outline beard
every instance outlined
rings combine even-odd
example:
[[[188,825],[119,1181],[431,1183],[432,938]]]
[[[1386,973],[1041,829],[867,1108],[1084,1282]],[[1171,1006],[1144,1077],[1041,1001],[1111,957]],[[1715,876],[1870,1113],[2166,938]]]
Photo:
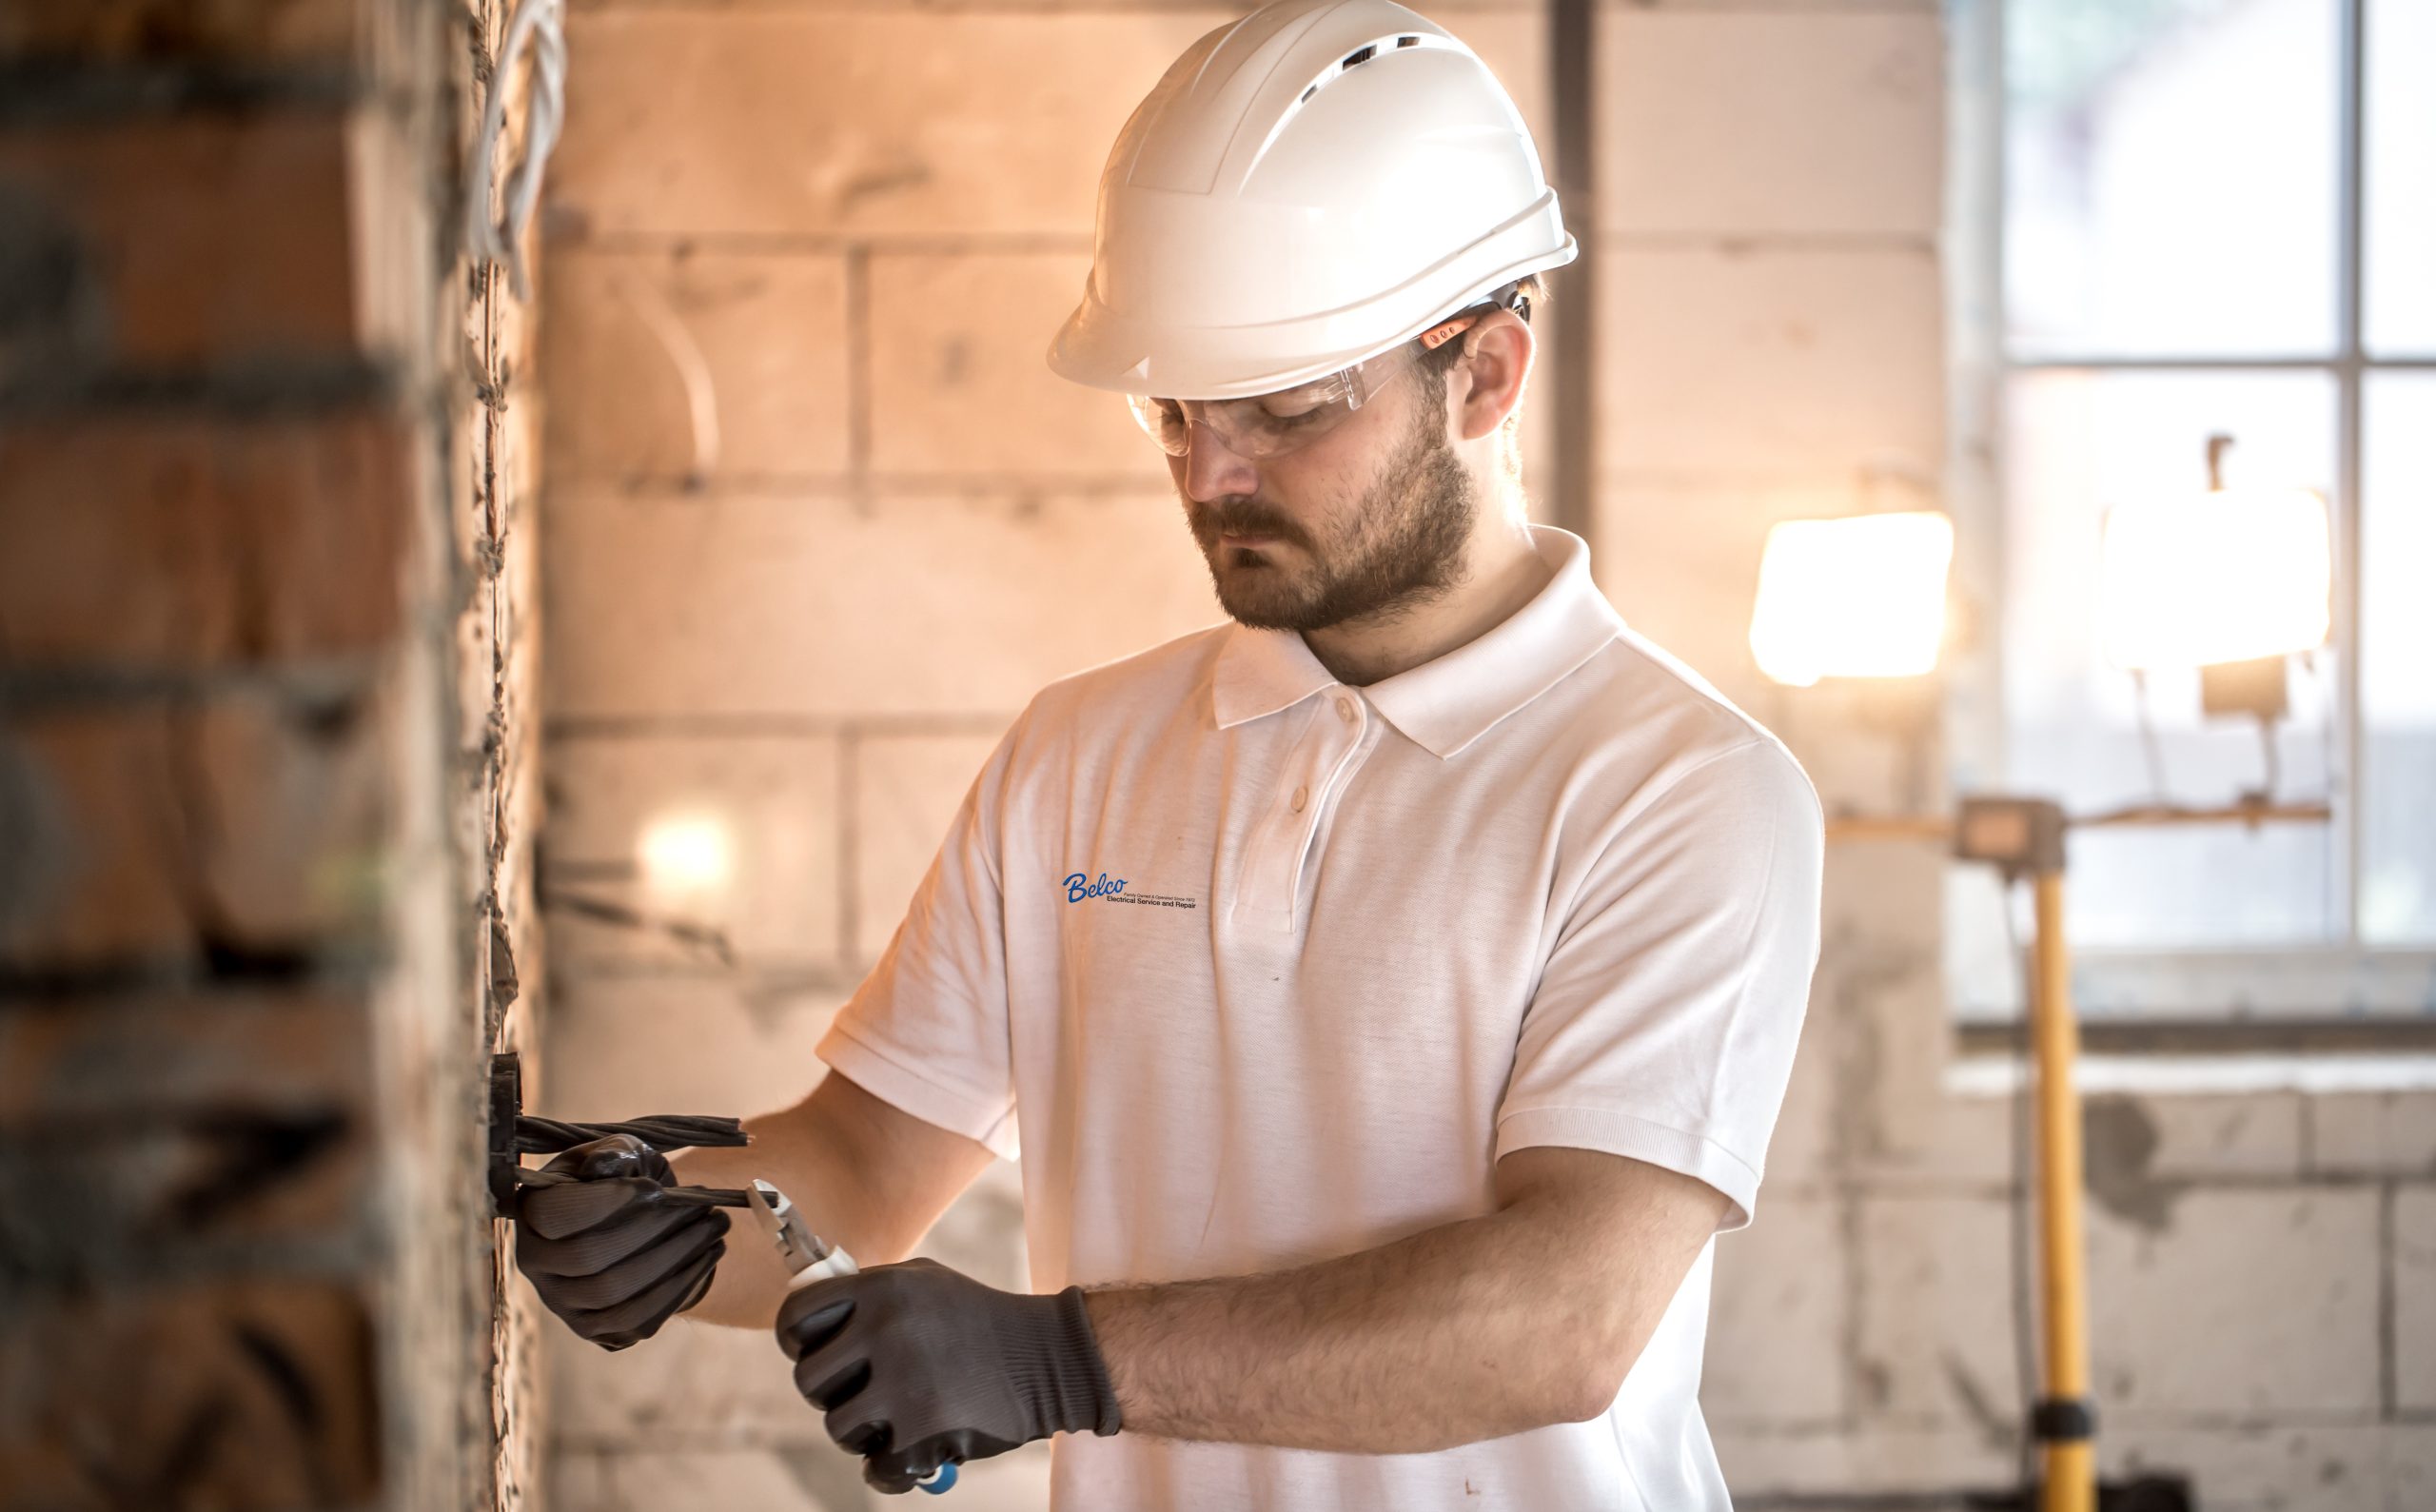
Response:
[[[1252,497],[1231,496],[1203,506],[1185,500],[1189,525],[1205,555],[1221,605],[1230,618],[1249,628],[1307,632],[1358,620],[1389,621],[1444,595],[1463,580],[1463,554],[1479,513],[1478,486],[1446,440],[1438,406],[1417,405],[1416,422],[1363,496],[1345,528],[1319,536]],[[1299,548],[1306,562],[1289,564],[1276,546],[1221,547],[1224,534],[1267,535]]]

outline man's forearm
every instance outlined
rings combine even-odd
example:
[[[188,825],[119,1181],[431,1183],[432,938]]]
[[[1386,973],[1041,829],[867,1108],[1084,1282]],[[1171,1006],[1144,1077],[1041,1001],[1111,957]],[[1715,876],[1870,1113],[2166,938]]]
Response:
[[[1721,1194],[1695,1179],[1640,1162],[1578,1149],[1520,1149],[1498,1163],[1499,1211],[1424,1231],[1389,1245],[1275,1274],[1090,1291],[1086,1301],[1129,1433],[1360,1453],[1424,1452],[1596,1415],[1609,1404],[1730,1206]]]
[[[756,1178],[770,1180],[789,1196],[819,1233],[867,1266],[901,1260],[916,1245],[939,1213],[991,1158],[983,1146],[901,1114],[850,1081],[834,1073],[794,1109],[745,1121],[752,1143],[745,1148],[695,1149],[673,1159],[680,1182],[716,1187],[744,1187]],[[748,1213],[738,1213],[710,1291],[684,1317],[729,1325],[766,1328],[773,1324],[789,1280],[773,1246]]]
[[[1087,1302],[1129,1433],[1350,1452],[1423,1452],[1593,1416],[1610,1402],[1624,1370],[1614,1342],[1627,1325],[1621,1301],[1583,1285],[1551,1293],[1550,1280],[1574,1269],[1547,1254],[1548,1227],[1512,1210],[1424,1231],[1388,1246],[1279,1273],[1089,1292]]]

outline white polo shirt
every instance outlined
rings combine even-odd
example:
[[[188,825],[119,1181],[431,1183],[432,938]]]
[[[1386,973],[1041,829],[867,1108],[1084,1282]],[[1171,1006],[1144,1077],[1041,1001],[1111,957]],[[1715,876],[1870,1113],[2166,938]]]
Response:
[[[1786,749],[1687,670],[1629,631],[1593,584],[1585,542],[1559,529],[1533,527],[1554,578],[1522,610],[1465,646],[1366,688],[1338,684],[1297,635],[1223,623],[1051,684],[1035,697],[986,763],[885,954],[817,1049],[828,1064],[903,1110],[1021,1159],[1032,1285],[1158,1282],[1293,1267],[1493,1210],[1496,1157],[1533,1145],[1606,1150],[1698,1177],[1733,1200],[1725,1228],[1747,1223],[1798,1039],[1817,948],[1823,823],[1815,794]],[[1702,1252],[1606,1415],[1429,1454],[1369,1456],[1117,1436],[1059,1436],[1051,1479],[1059,1512],[1334,1508],[1708,1509],[1729,1502],[1697,1402],[1714,1245]]]

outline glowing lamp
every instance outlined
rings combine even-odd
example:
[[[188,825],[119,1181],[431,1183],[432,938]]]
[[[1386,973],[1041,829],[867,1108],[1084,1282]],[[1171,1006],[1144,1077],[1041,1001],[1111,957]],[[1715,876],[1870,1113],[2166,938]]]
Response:
[[[1759,667],[1773,681],[1806,687],[1824,677],[1895,677],[1922,675],[1934,669],[1943,636],[1947,575],[1954,548],[1953,521],[1940,512],[1907,512],[1782,522],[1772,528],[1765,545],[1749,640]]]
[[[668,815],[647,822],[637,842],[637,860],[645,890],[655,898],[665,901],[698,899],[722,891],[733,872],[732,843],[726,825],[717,818],[697,815]]]
[[[2316,494],[2298,490],[2284,492],[2213,492],[2186,501],[2117,506],[2107,515],[2100,568],[2100,633],[2108,659],[2127,670],[2197,667],[2281,657],[2324,643],[2330,621],[2330,551],[2326,505]]]

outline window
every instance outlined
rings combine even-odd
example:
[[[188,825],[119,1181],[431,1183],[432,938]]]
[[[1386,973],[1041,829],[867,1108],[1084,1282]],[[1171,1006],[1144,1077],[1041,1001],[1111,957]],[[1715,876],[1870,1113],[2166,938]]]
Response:
[[[2215,806],[2255,791],[2332,804],[2332,823],[2078,832],[2073,840],[2068,916],[2084,1014],[2153,1018],[2436,1015],[2436,0],[1956,0],[1958,436],[1957,515],[1983,534],[1974,591],[1995,631],[1978,685],[1957,687],[1955,753],[1961,786],[2054,795],[2077,814],[2159,799]],[[2098,654],[2093,608],[2100,520],[2109,505],[2205,488],[2208,437],[2232,437],[2223,463],[2228,484],[2308,487],[2329,501],[2336,546],[2335,628],[2327,646],[2289,664],[2290,715],[2268,736],[2249,721],[2202,720],[2196,673],[2134,679]],[[1956,876],[1950,968],[1965,1017],[2009,1011],[2016,999],[1990,883]]]

